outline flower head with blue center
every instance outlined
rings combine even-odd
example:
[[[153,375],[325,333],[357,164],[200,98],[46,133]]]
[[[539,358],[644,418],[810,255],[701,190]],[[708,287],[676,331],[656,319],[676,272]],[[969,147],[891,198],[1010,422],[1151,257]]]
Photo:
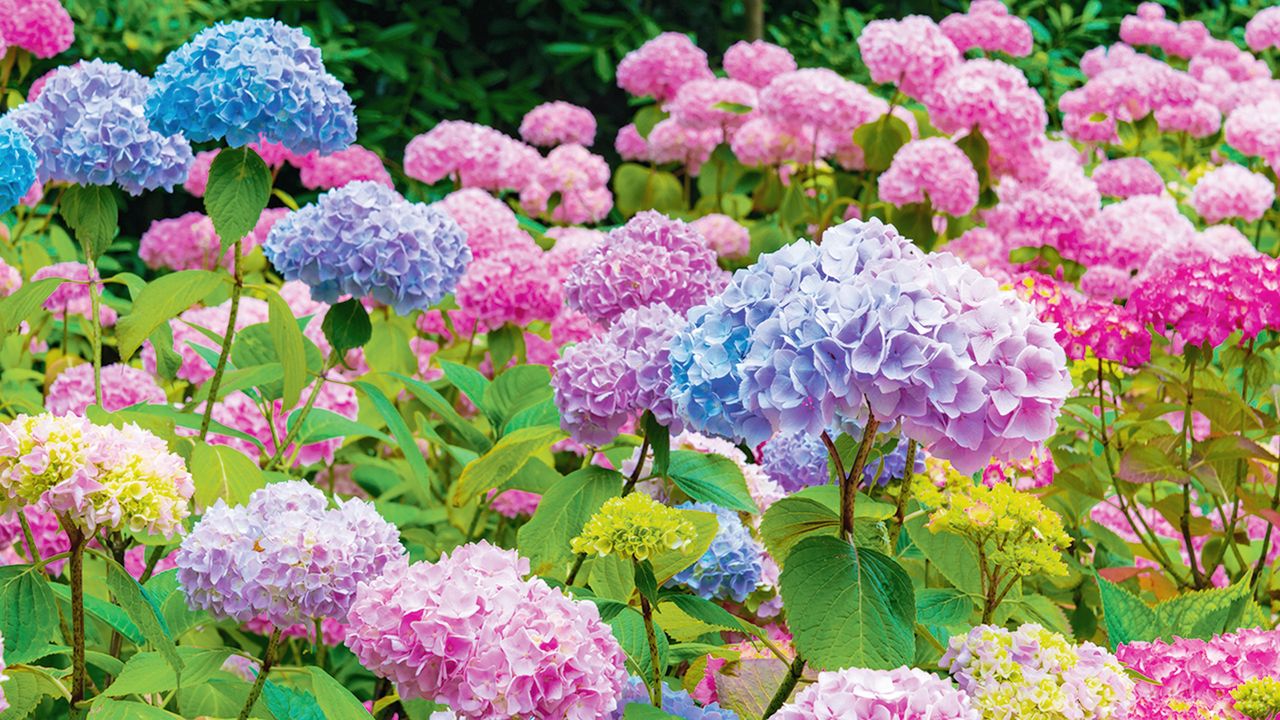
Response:
[[[8,117],[0,117],[0,213],[6,212],[18,204],[36,180],[37,159],[33,148],[27,136]]]
[[[673,577],[670,584],[687,586],[704,599],[730,599],[740,603],[757,588],[761,578],[763,548],[750,533],[737,513],[706,502],[682,503],[678,508],[714,513],[718,522],[718,530],[708,550],[696,562]]]

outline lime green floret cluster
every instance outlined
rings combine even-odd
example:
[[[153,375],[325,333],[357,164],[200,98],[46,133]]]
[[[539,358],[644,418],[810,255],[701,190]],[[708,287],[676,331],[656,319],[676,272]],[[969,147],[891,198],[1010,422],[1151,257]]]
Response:
[[[611,555],[630,560],[643,561],[668,550],[678,550],[692,542],[696,534],[693,524],[684,517],[681,511],[664,505],[641,493],[632,493],[623,497],[609,499],[589,520],[580,535],[570,542],[575,552],[601,556]]]
[[[1250,680],[1242,684],[1232,691],[1231,695],[1234,700],[1234,707],[1237,712],[1253,720],[1272,720],[1280,715],[1280,681],[1272,677],[1263,677]]]

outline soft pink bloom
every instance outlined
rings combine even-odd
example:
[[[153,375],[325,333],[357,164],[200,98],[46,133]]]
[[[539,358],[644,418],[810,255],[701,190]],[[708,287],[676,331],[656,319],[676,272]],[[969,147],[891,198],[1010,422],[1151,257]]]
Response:
[[[224,252],[211,220],[201,212],[191,212],[178,217],[154,221],[141,238],[138,255],[148,267],[158,269],[181,270],[197,269],[212,270],[220,267],[230,271],[234,263],[234,256],[230,248]],[[271,208],[264,210],[254,228],[241,242],[242,256],[261,245],[275,222],[290,212],[287,208]]]
[[[546,253],[547,269],[558,281],[563,282],[573,266],[583,254],[600,246],[605,240],[607,234],[602,231],[579,227],[554,227],[548,229],[545,235],[556,242]]]
[[[1270,69],[1266,62],[1241,49],[1229,40],[1208,39],[1188,64],[1188,73],[1197,80],[1208,81],[1210,73],[1214,68],[1224,70],[1233,81],[1240,82],[1271,77]]]
[[[613,198],[608,186],[610,171],[604,159],[580,145],[562,145],[555,148],[540,162],[534,165],[532,173],[520,192],[521,207],[528,213],[566,224],[579,224],[599,222],[605,218],[613,206]],[[553,195],[558,197],[558,204],[551,208]]]
[[[980,720],[981,716],[971,705],[968,696],[947,680],[917,669],[904,666],[893,670],[846,669],[835,672],[820,672],[816,682],[800,691],[792,702],[783,706],[773,717],[779,720],[841,720],[847,718],[865,718],[877,720]]]
[[[748,117],[746,113],[716,106],[743,106],[747,109],[753,109],[758,101],[756,88],[744,82],[723,77],[691,81],[682,85],[671,102],[667,104],[666,109],[672,117],[685,126],[696,129],[718,129],[723,132],[742,124]]]
[[[826,68],[807,68],[775,76],[760,93],[760,111],[775,121],[797,133],[804,133],[803,139],[812,146],[814,130],[851,135],[854,129],[883,115],[888,109],[888,103],[873,95],[865,88]]]
[[[705,237],[712,248],[721,258],[736,258],[745,257],[750,249],[750,234],[746,227],[727,215],[713,213],[694,220],[690,225]]]
[[[514,247],[527,247],[536,245],[528,234],[521,230],[516,215],[508,205],[481,189],[465,188],[451,193],[435,204],[455,220],[467,235],[467,241],[475,260]]]
[[[744,82],[757,88],[764,88],[772,78],[782,73],[792,71],[797,68],[796,62],[789,51],[782,47],[760,40],[751,42],[739,41],[726,49],[723,60],[723,67],[730,78]]]
[[[638,48],[629,52],[619,63],[616,74],[618,86],[630,94],[639,97],[650,96],[661,103],[673,98],[682,85],[692,80],[713,78],[705,52],[700,49],[685,35],[673,32],[665,32],[648,41]]]
[[[557,313],[563,304],[563,292],[559,279],[548,267],[547,253],[535,245],[531,247],[512,247],[471,262],[456,287],[455,295],[459,308],[490,328],[497,328],[508,323],[521,326],[537,321],[549,322]]]
[[[1179,23],[1166,19],[1164,8],[1156,2],[1144,2],[1139,5],[1136,15],[1127,16],[1121,21],[1120,36],[1123,41],[1132,45],[1146,45],[1158,47],[1171,56],[1182,58],[1190,58],[1197,54],[1210,39],[1209,32],[1203,24],[1197,21],[1188,21]]]
[[[872,80],[877,83],[893,83],[908,96],[920,100],[926,99],[940,76],[951,67],[962,61],[960,51],[933,20],[924,16],[912,15],[899,20],[885,19],[869,22],[858,39],[862,59],[870,72]]]
[[[620,128],[615,140],[615,149],[623,160],[632,161],[648,161],[650,154],[647,140],[641,135],[634,124],[630,123]]]
[[[953,134],[978,129],[988,141],[996,154],[1021,155],[1031,144],[1031,139],[1043,135],[1048,121],[1043,100],[1031,86],[1021,71],[1008,64],[997,61],[978,59],[956,64],[938,78],[926,103],[931,121],[940,129]]]
[[[972,162],[960,148],[946,138],[936,137],[908,142],[895,154],[890,167],[878,177],[880,199],[897,206],[924,202],[927,198],[935,209],[953,216],[967,215],[976,205],[979,191],[979,178]]]
[[[1271,48],[1280,47],[1280,7],[1268,7],[1257,12],[1248,22],[1245,29],[1245,40],[1252,51],[1259,52]]]
[[[324,156],[314,151],[298,160],[301,182],[305,187],[315,190],[326,190],[339,187],[351,182],[365,180],[379,183],[388,187],[393,187],[393,182],[380,157],[374,152],[359,145],[353,145],[346,149]]]
[[[1215,105],[1205,100],[1198,100],[1188,105],[1173,105],[1156,108],[1154,112],[1158,127],[1165,132],[1187,132],[1191,137],[1202,138],[1215,134],[1220,128],[1222,121],[1222,114]]]
[[[1191,194],[1190,203],[1206,222],[1215,223],[1228,218],[1239,218],[1249,222],[1257,221],[1275,201],[1275,187],[1266,176],[1251,172],[1242,166],[1230,164],[1218,168],[1202,176],[1196,184]]]
[[[43,267],[36,271],[31,278],[32,282],[48,278],[59,278],[67,280],[58,286],[43,304],[44,309],[52,313],[56,319],[65,319],[69,314],[89,318],[92,311],[89,285],[91,278],[91,274],[87,265],[77,262],[65,262]],[[112,327],[118,318],[116,311],[100,301],[103,291],[100,276],[95,270],[92,274],[92,278],[99,296],[99,319],[103,327]]]
[[[22,286],[23,280],[21,273],[14,267],[5,262],[3,258],[0,258],[0,298],[6,297],[14,292]],[[3,235],[6,240],[8,239],[8,231],[6,226],[0,225],[0,235]]]
[[[563,144],[592,145],[596,134],[597,124],[593,114],[588,109],[562,101],[554,101],[538,105],[523,116],[519,129],[520,136],[527,142],[537,147],[552,147]]]
[[[671,117],[657,123],[649,134],[648,139],[650,154],[650,161],[658,164],[677,163],[684,165],[689,173],[696,176],[704,163],[710,159],[711,154],[722,139],[722,134],[718,129],[698,130],[686,127]]]
[[[511,489],[502,492],[493,497],[489,505],[489,509],[505,517],[514,519],[523,516],[532,516],[537,509],[542,496],[538,494],[521,490]],[[491,497],[497,492],[496,490],[490,492]]]
[[[157,384],[152,375],[140,369],[121,364],[111,364],[101,368],[101,380],[103,391],[103,409],[112,412],[138,404],[164,404],[167,400],[165,393]],[[49,387],[45,402],[46,409],[56,415],[83,414],[88,406],[96,404],[96,398],[92,363],[83,363],[68,368],[59,373]]]
[[[417,136],[406,146],[404,164],[405,175],[431,185],[447,177],[453,179],[458,187],[475,187],[494,191],[523,188],[541,157],[535,149],[492,128],[463,121],[443,121],[426,133]]]
[[[1001,52],[1016,57],[1024,57],[1031,53],[1033,46],[1032,28],[1022,18],[1009,15],[1008,10],[1001,0],[973,0],[966,15],[957,13],[948,16],[941,21],[940,26],[944,34],[963,52],[975,48],[988,52]]]
[[[219,151],[214,149],[197,153],[188,173],[188,177],[184,184],[184,188],[194,196],[203,197],[206,190],[211,166]]]
[[[734,132],[730,140],[730,148],[739,162],[746,166],[777,165],[787,160],[806,162],[811,158],[800,158],[801,144],[775,121],[769,117],[760,113],[754,113],[751,118]]]
[[[1280,158],[1280,122],[1275,121],[1280,115],[1280,98],[1251,105],[1244,105],[1233,110],[1226,120],[1224,130],[1225,138],[1230,145],[1244,154],[1259,157],[1273,164]]]
[[[1122,199],[1138,195],[1162,195],[1165,189],[1163,180],[1150,163],[1140,156],[1110,160],[1102,163],[1094,170],[1092,178],[1103,195]]]

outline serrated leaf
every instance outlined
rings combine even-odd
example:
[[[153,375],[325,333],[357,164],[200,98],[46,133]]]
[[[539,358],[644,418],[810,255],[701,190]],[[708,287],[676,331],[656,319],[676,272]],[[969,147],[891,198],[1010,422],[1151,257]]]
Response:
[[[108,561],[106,582],[116,602],[126,613],[149,643],[153,646],[179,675],[183,672],[183,661],[177,650],[165,624],[160,610],[149,596],[145,589],[132,578],[123,567],[113,561]]]
[[[1110,647],[1114,651],[1118,645],[1136,641],[1150,641],[1159,635],[1158,622],[1155,612],[1141,600],[1124,588],[1097,575],[1103,613]]]
[[[71,185],[63,193],[58,211],[73,231],[88,257],[95,261],[106,252],[118,230],[118,208],[115,196],[110,187],[98,185]]]
[[[909,520],[905,525],[910,540],[951,584],[960,590],[974,596],[981,596],[980,580],[981,576],[976,553],[968,542],[961,542],[955,535],[935,534],[926,527],[928,518],[922,515]]]
[[[270,199],[272,180],[270,171],[265,163],[251,147],[221,150],[210,167],[204,202],[207,214],[212,221],[224,251],[244,237],[253,229]]]
[[[617,496],[621,492],[623,477],[617,471],[591,466],[563,477],[545,493],[532,518],[518,530],[517,546],[522,557],[528,558],[533,573],[559,579],[565,576],[567,560],[574,555],[569,546],[570,540],[578,535],[587,521],[607,499]]]
[[[231,279],[226,274],[200,270],[187,270],[162,276],[150,282],[133,300],[133,309],[129,314],[120,319],[116,327],[117,342],[122,361],[129,359],[160,324],[166,322],[191,306],[201,301]]]
[[[758,514],[759,510],[747,489],[741,468],[729,458],[720,455],[699,453],[695,451],[678,450],[670,453],[669,477],[684,493],[694,500],[712,503],[726,509]]]
[[[462,507],[481,494],[506,484],[534,454],[541,452],[551,445],[568,435],[558,427],[542,426],[518,430],[504,437],[483,455],[465,467],[454,486],[449,501],[456,507]]]
[[[774,503],[765,513],[760,526],[760,534],[772,557],[785,559],[796,544],[807,537],[818,535],[838,536],[840,523],[838,514],[824,504],[813,499],[798,497],[786,497]]]
[[[1252,596],[1250,585],[1247,579],[1226,588],[1214,588],[1187,593],[1160,603],[1152,609],[1159,627],[1159,638],[1169,641],[1175,636],[1185,638],[1206,639],[1238,629],[1244,617]]]
[[[58,613],[55,596],[44,573],[33,569],[22,567],[14,575],[5,577],[0,587],[0,632],[4,639],[3,658],[7,664],[25,663],[42,656],[49,643],[59,637]]]
[[[143,652],[135,655],[125,664],[122,671],[110,686],[101,693],[109,697],[120,697],[136,694],[140,695],[173,690],[179,688],[179,679],[175,674],[173,668],[161,654],[156,652]],[[182,687],[190,687],[202,683],[219,670],[231,652],[229,648],[210,649],[190,647],[180,647],[177,651],[183,660],[184,668],[181,679]]]
[[[552,399],[551,377],[549,368],[542,365],[518,365],[497,376],[493,382],[487,386],[484,392],[484,403],[491,413],[496,427],[503,427],[508,419],[527,407]]]
[[[198,442],[193,448],[189,465],[195,488],[193,498],[198,508],[208,508],[221,498],[231,507],[247,503],[252,492],[266,485],[266,479],[257,464],[235,448],[224,445],[213,445]]]
[[[31,319],[42,310],[42,305],[48,298],[65,280],[59,278],[47,278],[32,282],[28,282],[11,294],[0,299],[0,337],[7,337],[13,333],[21,323]]]
[[[265,292],[269,308],[268,328],[276,351],[277,357],[283,368],[283,379],[282,402],[284,408],[294,408],[299,402],[302,390],[309,384],[307,342],[289,305],[273,288]]]
[[[918,622],[927,626],[965,625],[974,611],[974,603],[967,594],[952,588],[926,588],[918,591],[916,595],[916,609]]]

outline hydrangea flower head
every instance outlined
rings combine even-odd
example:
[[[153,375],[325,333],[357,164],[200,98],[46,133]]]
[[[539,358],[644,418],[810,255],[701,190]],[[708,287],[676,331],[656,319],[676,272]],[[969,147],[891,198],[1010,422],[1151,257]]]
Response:
[[[1133,307],[1117,305],[1109,300],[1100,300],[1086,296],[1071,287],[1064,287],[1049,277],[1037,273],[1028,275],[1015,286],[1020,295],[1036,306],[1041,319],[1056,325],[1058,342],[1071,360],[1083,360],[1091,356],[1133,368],[1150,361],[1151,335],[1138,318]]]
[[[1005,63],[984,59],[975,59],[956,64],[940,76],[925,101],[932,121],[945,132],[955,133],[977,128],[991,144],[997,155],[1016,147],[1029,145],[1033,137],[1043,136],[1048,120],[1043,100],[1020,70]]]
[[[1270,7],[1259,10],[1248,22],[1245,29],[1245,42],[1255,52],[1260,52],[1271,48],[1280,47],[1280,7]]]
[[[678,510],[659,503],[643,493],[634,492],[628,495],[607,500],[585,525],[580,535],[571,540],[572,551],[602,557],[611,555],[628,560],[643,561],[668,550],[679,550],[693,541],[695,532],[693,524]]]
[[[931,532],[943,532],[959,535],[987,549],[987,556],[994,564],[1020,577],[1041,573],[1058,576],[1067,575],[1067,567],[1061,556],[1063,550],[1072,543],[1065,531],[1060,516],[1045,506],[1036,496],[1016,490],[1008,483],[998,482],[988,487],[961,476],[948,483],[942,504],[931,514],[928,526]]]
[[[176,218],[155,220],[141,238],[138,250],[139,257],[151,268],[178,270],[198,269],[211,270],[221,267],[230,272],[234,263],[234,254],[229,250],[225,252],[209,217],[199,212],[190,212]],[[291,211],[287,208],[268,208],[262,212],[254,228],[241,241],[242,254],[262,245],[274,224]]]
[[[157,71],[145,107],[152,126],[166,134],[181,133],[194,142],[224,140],[230,147],[240,147],[259,140],[278,143],[298,154],[316,151],[327,154],[347,148],[356,138],[356,121],[352,101],[339,81],[326,71],[319,52],[303,32],[274,20],[251,18],[209,27],[169,54]]]
[[[636,215],[625,225],[612,231],[599,247],[583,254],[565,282],[565,294],[569,307],[579,310],[595,321],[608,324],[628,309],[663,303],[679,314],[702,302],[724,285],[725,273],[718,267],[715,253],[701,234],[682,221],[669,218],[655,211],[644,211]]]
[[[118,363],[101,367],[101,380],[103,388],[103,409],[112,412],[138,404],[164,404],[167,400],[165,393],[157,384],[152,375],[140,369]],[[46,410],[56,415],[83,415],[87,407],[96,403],[92,363],[84,363],[67,368],[59,373],[49,387],[45,402]]]
[[[1270,720],[1280,714],[1280,681],[1273,677],[1262,677],[1249,680],[1239,686],[1231,692],[1234,703],[1234,709],[1241,714],[1253,720]]]
[[[1153,166],[1143,157],[1129,157],[1104,161],[1093,171],[1092,178],[1101,194],[1112,197],[1124,199],[1138,195],[1162,195],[1165,190],[1164,182]]]
[[[1240,106],[1231,111],[1223,128],[1226,140],[1233,147],[1245,154],[1262,158],[1274,165],[1280,160],[1280,130],[1273,121],[1280,109],[1280,97]]]
[[[863,61],[875,83],[895,83],[902,92],[913,98],[926,99],[941,74],[962,60],[960,51],[933,20],[925,16],[911,15],[899,20],[887,19],[871,21],[857,38]]]
[[[723,59],[723,66],[729,78],[744,82],[756,88],[764,88],[776,75],[797,70],[796,60],[787,49],[762,40],[755,41],[738,41],[726,50]]]
[[[397,528],[379,516],[370,503],[359,499],[339,500],[333,508],[322,491],[303,481],[284,481],[255,491],[246,505],[229,507],[220,499],[206,511],[175,553],[179,583],[192,609],[203,609],[220,618],[232,618],[244,622],[261,615],[278,628],[309,620],[345,617],[356,596],[358,584],[376,577],[387,567],[404,561]]]
[[[535,245],[512,245],[503,250],[472,261],[456,286],[456,300],[460,309],[474,317],[485,327],[497,328],[507,323],[523,326],[535,321],[548,322],[554,318],[564,302],[559,281],[549,269],[547,254]]]
[[[889,453],[871,457],[864,467],[863,472],[863,482],[866,487],[870,487],[874,485],[883,487],[891,482],[903,480],[906,473],[906,457],[908,449],[908,442],[900,439]],[[917,448],[912,469],[913,476],[925,472],[927,455],[923,449]],[[852,436],[857,437],[861,435],[860,429]]]
[[[18,204],[37,180],[36,172],[38,159],[31,142],[9,117],[0,117],[0,213],[6,212]]]
[[[4,43],[24,49],[39,58],[50,58],[70,48],[74,41],[74,22],[58,0],[0,0],[0,36]]]
[[[745,257],[749,253],[751,238],[747,228],[729,216],[718,213],[711,213],[695,220],[689,224],[704,236],[711,247],[720,257],[729,259]]]
[[[536,245],[529,236],[520,229],[517,217],[508,205],[487,192],[476,188],[465,188],[451,193],[433,205],[443,210],[457,223],[466,234],[473,258],[479,259],[517,247],[533,249]]]
[[[352,146],[325,156],[313,151],[299,159],[300,179],[304,187],[317,190],[327,190],[340,187],[354,181],[367,181],[376,182],[387,187],[394,187],[392,179],[378,154],[359,145]]]
[[[939,665],[950,671],[981,717],[1102,720],[1126,717],[1134,695],[1134,683],[1115,656],[1090,642],[1074,645],[1062,636],[1034,624],[1027,624],[1013,631],[990,625],[975,626],[967,635],[954,636]]]
[[[1230,218],[1240,218],[1250,223],[1259,219],[1275,200],[1276,195],[1275,186],[1266,176],[1251,172],[1240,165],[1228,164],[1211,171],[1200,178],[1193,189],[1190,200],[1191,204],[1206,222],[1215,223]]]
[[[588,146],[593,144],[597,127],[594,115],[586,108],[562,101],[553,101],[540,104],[529,111],[522,119],[519,130],[520,135],[526,142],[539,147],[552,147],[565,144],[573,144]]]
[[[662,701],[662,711],[681,720],[739,720],[739,716],[729,709],[720,707],[717,703],[713,702],[703,706],[698,705],[688,691],[682,688],[664,687]],[[644,680],[631,675],[624,689],[617,709],[610,720],[623,720],[627,707],[634,704],[649,705],[651,701],[648,688]]]
[[[693,564],[673,577],[668,584],[686,586],[705,599],[728,599],[742,603],[761,583],[764,549],[743,523],[738,513],[704,502],[681,503],[677,508],[695,510],[715,514],[718,522],[718,530],[707,552]]]
[[[646,140],[647,152],[643,159],[656,164],[677,163],[683,165],[690,175],[697,176],[702,166],[709,160],[714,149],[723,139],[723,133],[717,129],[702,129],[692,128],[669,117],[658,122],[651,130]]]
[[[776,434],[760,447],[761,464],[770,477],[789,493],[809,487],[827,484],[831,478],[828,463],[828,451],[820,436],[802,432]]]
[[[1116,656],[1122,663],[1156,682],[1138,682],[1131,716],[1163,720],[1197,720],[1208,717],[1228,717],[1236,701],[1230,694],[1246,683],[1275,675],[1277,658],[1280,658],[1280,630],[1246,629],[1216,636],[1209,640],[1175,638],[1170,642],[1160,641],[1127,643],[1117,646]],[[1259,697],[1270,694],[1260,684],[1256,684]],[[1254,696],[1252,689],[1246,696]]]
[[[520,193],[521,206],[525,211],[561,223],[578,224],[602,221],[613,207],[613,198],[608,186],[610,175],[608,165],[602,157],[594,154],[581,145],[561,145],[550,151],[547,156],[535,164]],[[560,201],[551,208],[553,195]]]
[[[1010,15],[1002,0],[973,0],[966,14],[954,13],[940,21],[940,29],[956,46],[961,53],[977,48],[986,52],[1001,52],[1014,57],[1024,57],[1031,54],[1033,46],[1033,35],[1030,25],[1022,18]]]
[[[458,188],[480,188],[494,191],[523,188],[532,172],[542,159],[536,149],[487,126],[461,121],[443,121],[427,132],[413,138],[405,149],[404,168],[406,175],[431,185],[445,178],[452,178]]]
[[[979,189],[979,176],[971,160],[958,146],[946,138],[935,137],[911,141],[901,147],[893,157],[890,167],[878,177],[879,194],[882,199],[896,206],[924,202],[927,198],[933,207],[952,216],[966,216],[977,204]]]
[[[526,579],[529,563],[514,552],[482,543],[460,546],[434,563],[401,564],[362,584],[350,612],[347,645],[367,669],[392,681],[404,699],[422,698],[448,704],[459,716],[476,720],[504,720],[515,717],[562,718],[569,720],[597,720],[610,716],[617,707],[627,678],[624,654],[592,602],[577,602],[538,578]]]
[[[0,428],[0,510],[5,512],[27,505],[40,503],[86,532],[128,530],[173,536],[189,513],[189,501],[195,489],[182,457],[168,451],[165,441],[129,422],[121,427],[95,425],[79,415],[56,416],[48,413],[35,416],[21,415]]]
[[[373,182],[359,181],[325,193],[313,204],[292,213],[273,226],[263,247],[268,259],[286,279],[306,282],[316,300],[332,303],[344,295],[372,298],[402,313],[431,306],[452,291],[472,257],[464,234],[455,221],[441,210],[410,202],[391,189]]]
[[[169,190],[186,180],[193,157],[189,144],[178,131],[154,131],[141,112],[152,80],[114,64],[94,59],[63,68],[49,80],[36,100],[20,106],[7,116],[29,137],[39,163],[38,174],[43,181],[53,180],[86,185],[118,185],[131,194],[162,187]]]
[[[713,78],[690,81],[681,86],[673,100],[666,105],[666,109],[676,121],[688,127],[698,129],[731,129],[740,125],[748,118],[746,113],[728,109],[728,106],[742,106],[749,109],[754,108],[757,102],[757,93],[755,88],[747,83],[729,78]]]
[[[804,161],[810,161],[814,150],[814,132],[819,134],[817,150],[820,157],[829,153],[838,142],[827,135],[838,133],[842,136],[851,128],[855,128],[883,115],[888,109],[888,104],[861,86],[826,68],[805,68],[776,75],[761,92],[759,108],[764,114],[773,119],[808,143]]]
[[[707,79],[713,76],[708,64],[706,53],[699,48],[685,35],[673,32],[665,32],[631,51],[620,61],[616,72],[618,86],[630,94],[639,97],[650,96],[661,103],[672,99],[683,84],[692,80]]]
[[[1219,345],[1235,332],[1240,332],[1245,340],[1252,338],[1264,329],[1274,329],[1278,326],[1275,308],[1280,307],[1280,289],[1274,281],[1280,266],[1275,259],[1258,253],[1221,259],[1192,256],[1183,262],[1171,264],[1147,275],[1129,301],[1139,321],[1153,324],[1157,331],[1180,342]]]
[[[916,668],[901,667],[893,670],[844,669],[837,672],[820,672],[816,682],[800,691],[792,702],[783,706],[774,717],[780,720],[835,720],[852,717],[886,720],[980,720],[983,716],[971,706],[968,696],[949,682]]]

